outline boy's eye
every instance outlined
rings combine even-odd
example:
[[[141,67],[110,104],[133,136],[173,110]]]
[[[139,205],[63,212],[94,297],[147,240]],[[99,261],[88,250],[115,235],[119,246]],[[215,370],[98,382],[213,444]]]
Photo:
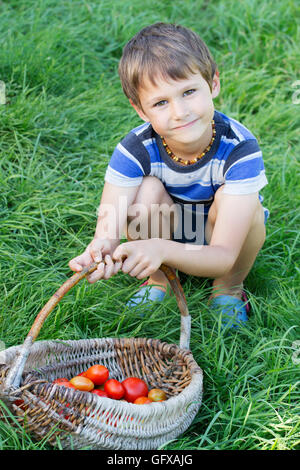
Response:
[[[154,104],[154,107],[160,107],[166,104],[167,102],[167,100],[162,100]]]
[[[187,96],[192,94],[197,90],[193,89],[188,89],[190,90],[186,90],[183,94],[183,96]]]

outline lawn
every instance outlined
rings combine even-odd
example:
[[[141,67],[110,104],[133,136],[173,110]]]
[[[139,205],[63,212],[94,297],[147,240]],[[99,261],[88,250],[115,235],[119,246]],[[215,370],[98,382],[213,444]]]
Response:
[[[0,2],[0,80],[6,84],[6,104],[0,104],[1,223],[0,230],[1,273],[0,324],[0,343],[4,348],[22,343],[39,311],[49,298],[71,273],[67,262],[84,249],[94,233],[105,170],[114,147],[127,132],[141,122],[122,93],[116,68],[124,45],[141,27],[157,21],[176,22],[193,29],[207,42],[219,66],[222,90],[214,105],[217,109],[242,122],[255,134],[262,149],[269,184],[263,189],[264,205],[270,209],[266,242],[245,283],[253,310],[247,328],[231,334],[220,333],[218,322],[211,314],[207,302],[210,290],[210,280],[181,276],[192,319],[191,351],[204,372],[204,393],[202,405],[189,430],[164,447],[173,450],[283,450],[300,449],[300,412],[299,220],[299,128],[300,122],[299,29],[296,19],[300,12],[296,1],[178,0],[174,1],[100,0],[9,0]],[[145,336],[178,343],[180,329],[179,312],[172,297],[141,319],[137,313],[125,311],[124,304],[141,282],[122,273],[110,279],[91,285],[84,280],[68,293],[45,322],[38,339],[78,339],[98,337]],[[25,433],[18,433],[5,422],[0,422],[0,450],[48,448],[46,442],[38,443]]]

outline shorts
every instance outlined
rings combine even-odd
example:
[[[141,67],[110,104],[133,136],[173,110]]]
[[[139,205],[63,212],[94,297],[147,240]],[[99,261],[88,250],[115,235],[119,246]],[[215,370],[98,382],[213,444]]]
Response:
[[[205,239],[205,228],[207,221],[208,214],[211,203],[208,205],[201,203],[183,203],[177,200],[173,202],[176,204],[177,218],[177,226],[173,234],[173,240],[178,242],[199,245],[209,245]]]
[[[205,238],[205,229],[208,217],[208,213],[212,203],[207,204],[199,203],[184,203],[175,199],[174,201],[177,210],[178,224],[176,229],[173,234],[173,240],[181,243],[185,243],[197,245],[208,245],[208,244]],[[264,224],[266,225],[269,215],[269,211],[264,206]]]

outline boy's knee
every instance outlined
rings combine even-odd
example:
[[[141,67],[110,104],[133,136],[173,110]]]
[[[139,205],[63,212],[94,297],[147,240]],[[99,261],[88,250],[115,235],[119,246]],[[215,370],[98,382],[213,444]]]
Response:
[[[142,202],[146,204],[150,202],[156,202],[160,200],[161,195],[165,189],[163,185],[159,179],[153,176],[144,177],[141,185],[138,191],[135,202],[140,203]]]
[[[224,185],[222,185],[216,192],[214,196],[214,200],[209,210],[208,215],[208,226],[207,231],[211,233],[213,227],[216,221],[217,216],[219,207],[223,196]],[[252,221],[251,228],[259,226],[264,226],[264,210],[258,198],[257,203],[257,207]]]
[[[214,196],[214,200],[209,210],[208,215],[208,220],[211,225],[214,225],[216,220],[218,209],[222,196],[224,185],[220,186],[222,187],[219,187]]]
[[[163,184],[158,178],[151,176],[143,177],[143,181],[140,187],[134,203],[128,208],[128,216],[127,221],[128,225],[128,229],[134,227],[139,221],[139,226],[143,232],[143,236],[140,238],[170,238],[173,231],[175,218],[176,218],[174,206],[174,202],[168,194]]]
[[[162,190],[161,186],[163,186],[159,179],[155,177],[151,176],[147,176],[143,178],[142,183],[139,188],[135,199],[131,206],[128,209],[128,223],[134,219],[138,216],[142,219],[148,219],[149,215],[150,215],[153,204],[157,204],[161,198]]]

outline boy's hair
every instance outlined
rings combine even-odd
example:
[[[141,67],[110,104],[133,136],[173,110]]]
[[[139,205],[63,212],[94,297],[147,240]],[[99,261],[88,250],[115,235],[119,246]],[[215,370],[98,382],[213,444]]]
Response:
[[[143,85],[144,78],[148,79],[155,85],[155,79],[158,77],[177,80],[186,78],[192,73],[200,72],[211,88],[214,75],[216,71],[217,67],[206,45],[198,35],[192,31],[179,25],[164,23],[159,22],[146,27],[139,32],[125,45],[119,65],[119,74],[123,90],[126,96],[133,101],[134,104],[141,107],[139,99],[139,90]]]

